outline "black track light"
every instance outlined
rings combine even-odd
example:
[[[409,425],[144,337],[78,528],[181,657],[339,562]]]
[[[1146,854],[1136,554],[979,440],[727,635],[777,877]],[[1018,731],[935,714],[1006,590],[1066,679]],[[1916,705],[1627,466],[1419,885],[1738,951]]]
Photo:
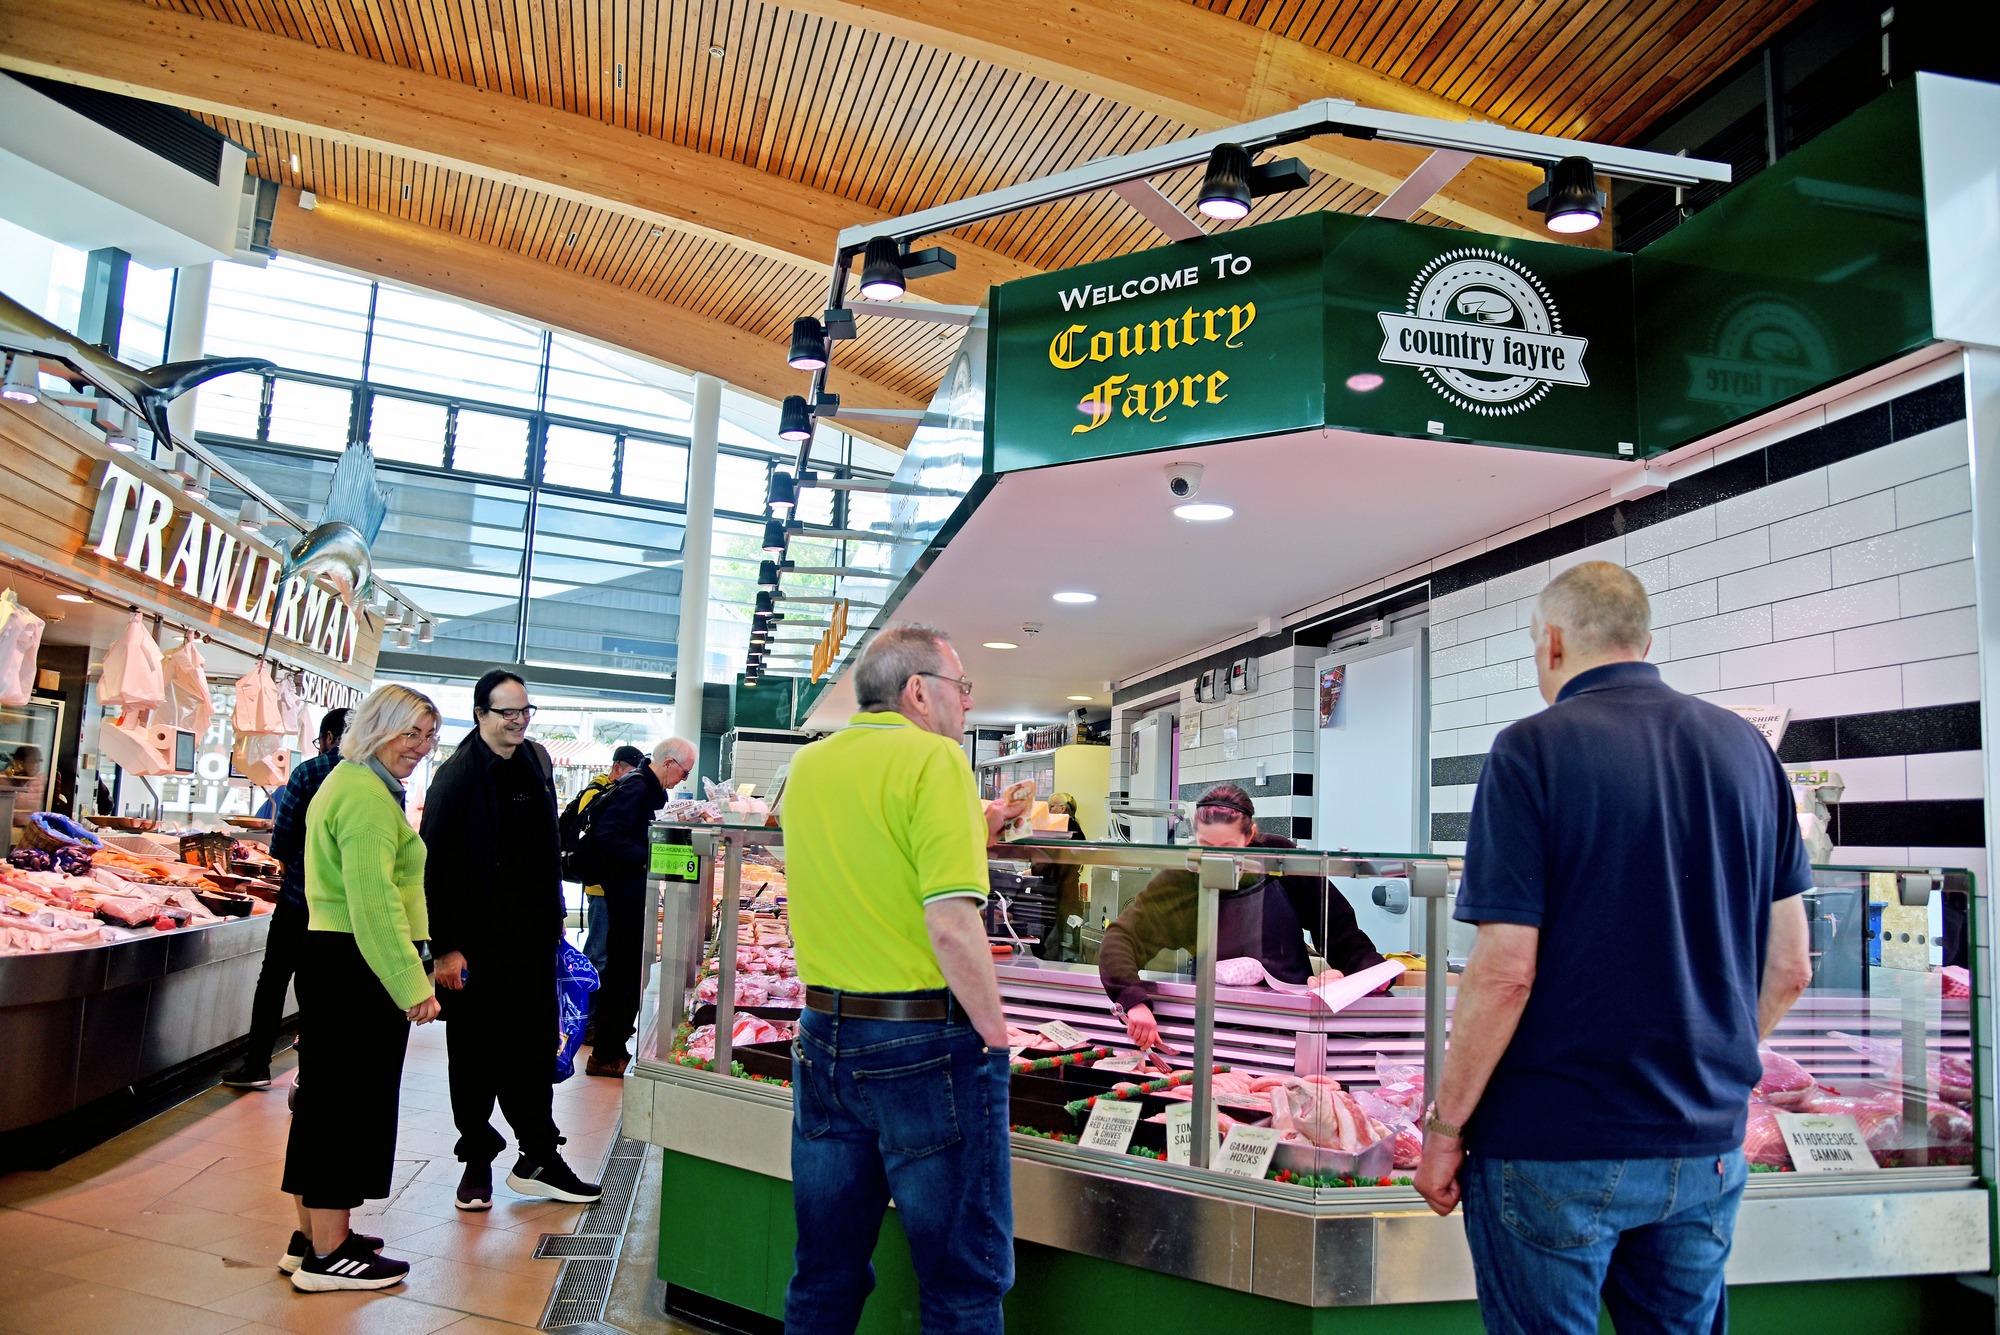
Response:
[[[810,316],[796,318],[793,324],[788,362],[793,369],[804,371],[820,370],[828,365],[829,355],[828,342],[825,330],[817,318]]]
[[[761,591],[756,595],[754,607],[756,613],[766,615],[774,613],[774,595],[772,591]]]
[[[793,475],[781,469],[774,469],[770,477],[767,495],[767,504],[770,510],[781,518],[789,518],[796,503],[797,491]]]
[[[760,563],[757,583],[760,590],[773,590],[777,588],[779,583],[778,563],[773,560],[765,560]]]
[[[803,396],[794,395],[785,397],[782,405],[779,435],[784,440],[798,442],[809,440],[813,433],[813,419],[811,410]]]
[[[1527,198],[1528,207],[1544,212],[1548,231],[1564,234],[1576,234],[1595,229],[1603,220],[1605,196],[1596,186],[1596,175],[1593,163],[1587,157],[1573,156],[1561,160],[1546,169],[1544,183],[1530,192]]]
[[[763,540],[763,552],[774,561],[781,558],[787,547],[787,532],[785,522],[775,518],[768,521],[765,526]]]
[[[1222,221],[1233,221],[1243,218],[1250,210],[1253,197],[1250,182],[1250,161],[1248,153],[1238,144],[1221,144],[1211,151],[1197,206],[1201,214]]]
[[[860,289],[861,297],[876,301],[892,301],[902,298],[906,289],[906,281],[899,247],[891,237],[876,237],[868,242],[864,252]]]

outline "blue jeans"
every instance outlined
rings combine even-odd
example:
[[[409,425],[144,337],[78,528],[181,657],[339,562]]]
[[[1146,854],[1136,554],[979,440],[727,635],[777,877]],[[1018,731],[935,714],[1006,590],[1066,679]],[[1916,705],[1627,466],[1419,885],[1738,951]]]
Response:
[[[1467,1236],[1474,1262],[1482,1319],[1491,1334],[1596,1335],[1600,1296],[1619,1334],[1705,1335],[1726,1330],[1724,1272],[1747,1171],[1740,1149],[1718,1157],[1575,1161],[1510,1160],[1468,1155],[1460,1170]]]
[[[582,951],[598,972],[601,985],[607,967],[609,915],[604,894],[592,895],[585,894],[584,898],[586,930]]]
[[[807,1011],[794,1044],[792,1169],[798,1239],[785,1308],[785,1335],[853,1332],[875,1280],[871,1262],[885,1208],[894,1199],[919,1283],[923,1335],[985,1335],[1003,1330],[1002,1301],[1014,1278],[1008,1122],[1008,1056],[1005,1048],[988,1048],[965,1021],[915,1022],[842,1019]]]

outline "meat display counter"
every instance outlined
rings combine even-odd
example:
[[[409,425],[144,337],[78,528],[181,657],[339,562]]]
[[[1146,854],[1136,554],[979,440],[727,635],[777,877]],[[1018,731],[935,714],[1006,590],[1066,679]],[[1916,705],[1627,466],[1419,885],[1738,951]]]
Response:
[[[1336,893],[1389,881],[1406,885],[1426,963],[1442,964],[1458,858],[1063,842],[1019,853],[1041,867],[1073,867],[1094,887],[1113,872],[1132,886],[1181,884],[1194,901],[1194,939],[1143,974],[1163,1038],[1181,1053],[1173,1077],[1143,1069],[1092,964],[1036,957],[1039,946],[996,931],[1003,1007],[1020,1049],[1011,1090],[1017,1285],[1009,1300],[1009,1324],[1038,1331],[1090,1330],[1157,1304],[1189,1316],[1162,1329],[1250,1319],[1281,1330],[1318,1330],[1328,1309],[1373,1309],[1382,1320],[1467,1320],[1475,1290],[1461,1216],[1436,1217],[1407,1183],[1419,1141],[1412,1127],[1449,1035],[1454,980],[1443,967],[1415,968],[1389,989],[1220,984],[1239,962],[1216,959],[1217,922],[1236,887],[1262,875],[1328,878]],[[1865,930],[1830,933],[1813,985],[1766,1045],[1766,1080],[1753,1100],[1745,1153],[1753,1160],[1729,1269],[1733,1328],[1851,1310],[1863,1285],[1872,1304],[1919,1308],[1953,1277],[1989,1271],[1992,1204],[1974,1166],[1992,1128],[1975,1124],[1971,997],[1926,952],[1885,949]],[[789,986],[781,832],[773,829],[656,827],[655,842],[692,835],[693,847],[656,857],[650,887],[658,1002],[625,1091],[625,1133],[663,1149],[660,1267],[671,1305],[693,1314],[780,1314],[792,1243],[787,1035],[798,1004]],[[1965,874],[1903,867],[1818,870],[1813,916],[1850,922],[1965,886]],[[1875,1161],[1840,1171],[1794,1171],[1774,1115],[1820,1111],[1857,1117]],[[914,1277],[892,1213],[875,1256],[879,1284],[862,1329],[895,1330],[915,1306]],[[1094,1102],[1138,1101],[1142,1114],[1121,1153],[1079,1146]],[[1413,1315],[1400,1306],[1462,1303]]]

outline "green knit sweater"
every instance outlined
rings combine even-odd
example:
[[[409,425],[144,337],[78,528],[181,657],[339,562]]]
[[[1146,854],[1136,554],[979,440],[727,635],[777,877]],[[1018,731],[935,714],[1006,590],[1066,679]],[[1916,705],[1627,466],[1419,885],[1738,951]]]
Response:
[[[382,779],[366,765],[345,760],[330,773],[312,801],[307,817],[305,892],[312,930],[348,933],[395,1003],[406,1010],[432,995],[432,987],[414,943],[429,938],[424,882],[425,846]]]

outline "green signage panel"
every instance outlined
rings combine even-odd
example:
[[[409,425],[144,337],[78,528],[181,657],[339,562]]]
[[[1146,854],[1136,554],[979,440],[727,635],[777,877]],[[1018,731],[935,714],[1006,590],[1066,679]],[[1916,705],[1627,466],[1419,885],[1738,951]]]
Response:
[[[1005,285],[994,290],[988,465],[998,472],[1323,427],[1620,456],[1636,456],[1629,256],[1333,213],[1317,213],[1167,246]]]
[[[697,875],[698,857],[692,846],[681,844],[655,843],[650,846],[650,872],[653,876],[686,881],[694,881]]]

